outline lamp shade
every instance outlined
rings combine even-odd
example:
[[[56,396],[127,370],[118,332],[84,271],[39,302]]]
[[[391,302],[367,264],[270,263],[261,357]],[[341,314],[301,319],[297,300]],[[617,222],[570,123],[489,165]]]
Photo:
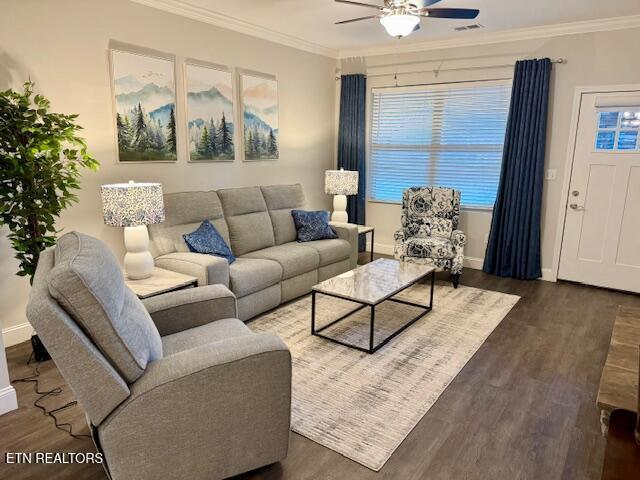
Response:
[[[325,193],[335,195],[356,195],[358,192],[359,172],[355,171],[347,171],[342,169],[340,170],[329,170],[325,172]]]
[[[138,183],[130,182],[128,183],[105,185],[101,186],[101,195],[102,199],[104,223],[111,226],[128,227],[161,223],[165,218],[162,187],[160,183]]]
[[[408,14],[392,14],[380,18],[380,22],[384,27],[389,35],[396,37],[404,37],[410,35],[414,30],[420,21],[419,16]]]

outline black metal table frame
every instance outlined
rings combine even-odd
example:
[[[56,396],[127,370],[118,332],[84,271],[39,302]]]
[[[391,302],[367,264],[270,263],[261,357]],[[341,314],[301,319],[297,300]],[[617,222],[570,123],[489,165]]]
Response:
[[[429,273],[398,291],[374,303],[367,303],[359,301],[343,296],[312,290],[311,334],[344,346],[352,348],[369,354],[373,354],[432,310],[435,278],[435,269],[430,272],[430,300],[428,306],[393,297],[424,279]],[[401,327],[381,341],[378,345],[374,346],[375,320],[375,311],[376,307],[386,301],[390,301],[407,305],[425,310],[411,319]],[[370,307],[369,349],[339,340],[320,333],[328,328],[358,312],[366,307]],[[361,304],[358,307],[350,311],[317,330],[315,325],[316,317],[316,294],[320,294],[336,298],[339,298]]]

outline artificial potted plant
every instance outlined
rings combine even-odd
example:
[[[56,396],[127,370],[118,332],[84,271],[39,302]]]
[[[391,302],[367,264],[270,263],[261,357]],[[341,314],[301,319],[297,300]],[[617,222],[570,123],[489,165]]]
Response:
[[[0,226],[7,226],[9,230],[8,237],[15,252],[15,257],[19,262],[18,275],[30,277],[30,283],[35,272],[40,252],[46,248],[55,244],[57,231],[55,224],[62,211],[79,199],[73,191],[80,188],[79,183],[82,167],[96,171],[99,164],[88,152],[85,140],[76,134],[83,128],[76,124],[77,115],[68,115],[49,112],[50,102],[41,95],[33,95],[34,84],[30,81],[23,84],[23,91],[6,90],[0,93],[0,160],[2,164],[0,182]],[[37,336],[32,341],[38,342]]]

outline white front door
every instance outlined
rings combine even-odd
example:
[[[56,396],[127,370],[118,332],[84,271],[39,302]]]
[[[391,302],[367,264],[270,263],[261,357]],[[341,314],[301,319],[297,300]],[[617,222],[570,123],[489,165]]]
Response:
[[[599,286],[635,292],[640,292],[640,90],[635,92],[593,93],[582,95],[565,222],[558,278]]]

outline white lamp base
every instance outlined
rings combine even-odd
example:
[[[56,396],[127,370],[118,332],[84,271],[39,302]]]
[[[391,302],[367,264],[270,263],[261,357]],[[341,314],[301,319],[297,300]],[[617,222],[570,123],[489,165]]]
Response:
[[[335,222],[344,223],[348,223],[348,215],[346,211],[347,203],[347,197],[344,195],[335,195],[333,202],[333,208],[334,210],[331,216],[331,221]]]
[[[125,247],[127,252],[124,258],[124,265],[125,273],[129,279],[135,280],[149,278],[154,270],[154,261],[152,256],[148,249],[149,243],[148,231],[146,225],[132,227],[125,227],[124,236]]]

